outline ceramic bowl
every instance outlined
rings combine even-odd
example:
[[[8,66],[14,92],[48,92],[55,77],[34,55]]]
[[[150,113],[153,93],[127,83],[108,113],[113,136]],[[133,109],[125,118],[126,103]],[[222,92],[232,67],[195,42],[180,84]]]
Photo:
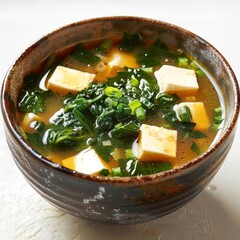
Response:
[[[81,218],[106,223],[128,224],[133,223],[139,223],[163,216],[178,209],[186,204],[205,188],[220,168],[229,151],[234,138],[239,110],[239,92],[236,78],[230,66],[221,54],[210,44],[198,36],[177,26],[156,20],[134,17],[106,17],[78,22],[61,28],[45,36],[30,47],[19,57],[10,69],[3,83],[1,97],[1,104],[5,128],[6,138],[16,164],[32,187],[42,196],[56,207],[68,213]],[[17,98],[22,85],[24,76],[54,53],[82,41],[108,37],[124,32],[139,32],[152,39],[159,38],[163,42],[169,45],[186,50],[190,55],[204,66],[216,81],[226,117],[224,123],[223,128],[214,144],[202,155],[182,167],[161,173],[142,177],[112,178],[92,176],[74,172],[50,161],[34,150],[22,136],[17,115]]]

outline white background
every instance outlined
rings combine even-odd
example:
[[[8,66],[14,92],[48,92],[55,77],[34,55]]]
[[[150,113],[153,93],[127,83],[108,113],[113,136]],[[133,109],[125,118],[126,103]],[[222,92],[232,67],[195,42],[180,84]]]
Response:
[[[240,240],[240,158],[239,153],[240,129],[238,128],[233,146],[221,169],[207,188],[190,203],[176,212],[162,218],[144,224],[125,226],[108,226],[82,220],[70,216],[57,209],[41,198],[26,182],[14,164],[4,138],[2,118],[0,118],[0,240],[37,239],[104,240],[136,240]],[[237,77],[240,78],[240,0],[217,1],[203,0],[199,1],[189,0],[179,1],[167,0],[163,1],[145,0],[123,0],[119,1],[109,0],[68,0],[52,0],[30,1],[25,0],[17,1],[9,0],[5,2],[1,0],[0,5],[0,82],[2,82],[7,70],[18,56],[29,46],[45,34],[61,26],[80,20],[102,16],[125,15],[141,16],[160,20],[175,24],[187,29],[199,35],[215,46],[225,57],[232,67]]]

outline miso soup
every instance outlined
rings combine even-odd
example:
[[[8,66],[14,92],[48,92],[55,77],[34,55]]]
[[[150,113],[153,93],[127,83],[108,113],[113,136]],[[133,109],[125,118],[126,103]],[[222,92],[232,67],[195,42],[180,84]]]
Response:
[[[147,43],[139,33],[133,34],[123,33],[122,37],[114,39],[105,39],[92,42],[80,43],[50,57],[25,77],[23,86],[19,98],[19,118],[24,136],[33,148],[52,161],[77,172],[114,177],[139,176],[157,173],[181,166],[199,156],[209,148],[221,126],[223,115],[217,92],[205,71],[198,62],[181,49],[175,49],[162,43],[158,39]]]

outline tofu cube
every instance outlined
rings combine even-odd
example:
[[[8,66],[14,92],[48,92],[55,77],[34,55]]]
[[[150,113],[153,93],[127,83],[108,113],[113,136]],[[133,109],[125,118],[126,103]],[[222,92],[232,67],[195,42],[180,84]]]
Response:
[[[114,49],[110,52],[110,56],[108,62],[108,63],[111,68],[113,67],[117,67],[122,68],[126,66],[129,67],[133,68],[137,68],[138,66],[138,64],[136,62],[136,58],[129,54],[121,51],[117,48],[112,48]]]
[[[136,61],[136,58],[129,54],[121,51],[117,48],[113,48],[109,54],[110,55],[108,59],[107,60],[107,65],[108,69],[107,74],[110,76],[114,76],[118,70],[124,68],[125,66],[127,67],[134,68],[138,68],[139,66]]]
[[[185,96],[188,95],[194,95],[198,91],[199,87],[197,80],[197,78],[194,70],[181,68],[176,67],[168,65],[163,65],[159,70],[154,73],[154,74],[157,79],[160,90],[160,92],[164,92],[168,93],[173,94],[173,93]]]
[[[207,113],[204,105],[203,102],[183,102],[179,104],[177,104],[177,109],[175,106],[174,108],[178,116],[178,111],[181,107],[185,106],[189,107],[191,113],[192,119],[191,121],[197,124],[196,125],[194,129],[194,130],[198,130],[202,131],[203,130],[207,130],[211,125],[211,123]]]
[[[62,161],[63,166],[81,173],[88,174],[93,174],[98,172],[104,168],[107,168],[104,164],[103,162],[94,150],[90,148],[89,148],[85,150],[76,155],[63,160]]]
[[[69,93],[75,94],[83,90],[88,87],[89,83],[90,83],[94,80],[95,76],[95,74],[87,73],[89,72],[84,72],[77,70],[61,66],[58,66],[50,77],[47,82],[47,87],[48,89],[63,95],[65,95]]]
[[[138,159],[141,161],[160,161],[162,160],[176,157],[177,147],[177,131],[175,130],[169,130],[162,127],[153,126],[144,124],[142,124],[140,128],[141,131],[138,143],[139,149],[139,154]]]
[[[26,113],[24,116],[23,121],[22,119],[21,125],[24,131],[28,133],[32,133],[36,131],[33,128],[32,124],[37,121],[43,121],[42,118],[37,115],[33,113]]]

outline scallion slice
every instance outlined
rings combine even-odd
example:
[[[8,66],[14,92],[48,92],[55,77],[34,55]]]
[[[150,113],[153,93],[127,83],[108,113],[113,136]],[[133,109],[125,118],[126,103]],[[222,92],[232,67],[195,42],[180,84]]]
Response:
[[[139,86],[139,82],[136,78],[132,78],[130,81],[131,88],[132,87],[138,87]]]
[[[145,120],[146,116],[145,117],[145,112],[143,107],[139,107],[135,109],[135,113],[138,120],[141,121]]]
[[[122,176],[121,169],[122,168],[118,167],[116,168],[112,168],[112,173],[114,177],[118,177]]]
[[[220,125],[221,124],[223,120],[222,113],[222,108],[220,107],[213,109],[214,113],[214,118],[213,123],[211,127],[211,129],[216,130],[218,130]]]
[[[182,68],[188,68],[188,58],[184,57],[179,57],[178,60],[178,66]]]
[[[107,96],[109,97],[113,97],[120,98],[122,95],[121,89],[120,91],[119,89],[114,87],[108,86],[104,91]]]
[[[140,107],[141,107],[141,102],[137,99],[134,100],[129,103],[129,107],[131,108],[132,112],[132,114],[134,114],[136,109]]]

